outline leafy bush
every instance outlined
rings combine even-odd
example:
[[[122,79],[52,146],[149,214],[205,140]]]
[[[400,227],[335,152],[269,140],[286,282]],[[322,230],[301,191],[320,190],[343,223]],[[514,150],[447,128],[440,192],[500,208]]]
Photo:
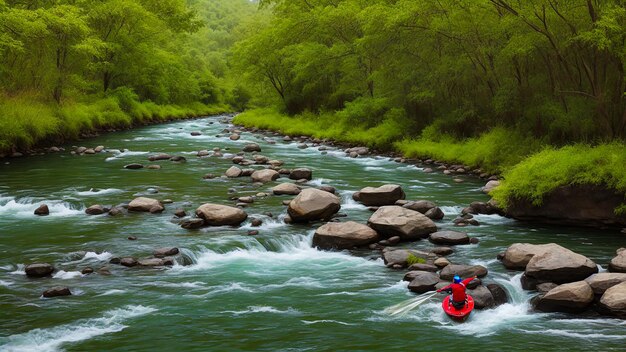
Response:
[[[407,258],[407,262],[408,266],[410,266],[414,264],[422,264],[426,263],[426,260],[424,258],[418,257],[413,254],[409,254]]]

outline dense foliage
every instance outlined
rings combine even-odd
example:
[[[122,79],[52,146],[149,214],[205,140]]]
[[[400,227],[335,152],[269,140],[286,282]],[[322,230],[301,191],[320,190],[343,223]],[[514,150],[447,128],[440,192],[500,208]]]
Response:
[[[626,105],[624,73],[625,64],[626,12],[623,1],[482,0],[429,1],[425,0],[267,0],[262,3],[271,7],[276,15],[273,21],[240,44],[238,49],[249,77],[273,89],[283,110],[291,114],[343,110],[339,117],[370,127],[390,119],[402,122],[408,132],[417,134],[428,125],[438,133],[460,138],[475,136],[495,126],[501,126],[554,143],[626,137]]]
[[[238,37],[235,29],[244,18],[255,13],[258,7],[246,0],[46,0],[32,1],[0,0],[0,135],[0,152],[12,148],[24,149],[49,137],[76,137],[81,131],[107,127],[122,127],[149,120],[189,116],[238,108],[246,104],[249,95],[231,75],[228,64],[230,49]]]

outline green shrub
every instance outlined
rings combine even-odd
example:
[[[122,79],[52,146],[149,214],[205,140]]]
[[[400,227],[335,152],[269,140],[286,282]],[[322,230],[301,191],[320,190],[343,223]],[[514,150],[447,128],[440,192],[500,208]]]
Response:
[[[583,184],[602,185],[615,190],[626,193],[626,146],[622,143],[612,143],[596,146],[592,146],[579,144],[568,146],[559,149],[548,148],[524,160],[504,173],[504,182],[490,194],[505,208],[511,199],[529,199],[536,205],[542,204],[543,197],[550,192],[559,187],[574,184]]]
[[[408,266],[410,266],[414,264],[425,264],[426,262],[426,260],[424,258],[418,257],[413,254],[409,254],[407,258],[407,262]]]

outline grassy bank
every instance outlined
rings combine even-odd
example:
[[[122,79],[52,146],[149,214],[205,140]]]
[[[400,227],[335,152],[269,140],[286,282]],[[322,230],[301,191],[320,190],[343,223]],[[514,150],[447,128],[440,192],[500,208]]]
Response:
[[[478,137],[461,141],[445,136],[432,136],[428,138],[428,132],[417,138],[409,138],[405,136],[405,130],[399,125],[384,123],[373,128],[365,128],[349,124],[336,115],[328,114],[319,116],[309,115],[290,117],[269,109],[258,109],[245,112],[237,116],[234,122],[249,127],[256,127],[278,131],[290,135],[305,135],[376,147],[387,148],[400,152],[408,157],[421,158],[431,158],[452,163],[460,163],[494,173],[501,173],[504,178],[502,185],[491,194],[501,205],[506,206],[509,200],[515,198],[529,199],[539,206],[544,195],[561,186],[572,184],[589,184],[600,185],[626,193],[626,145],[617,142],[594,146],[582,144],[571,145],[559,148],[547,146],[540,140],[522,136],[512,131],[496,127]]]
[[[11,98],[0,99],[0,154],[10,152],[14,150],[27,150],[36,146],[76,139],[83,133],[92,132],[101,130],[126,128],[147,123],[156,123],[171,119],[176,119],[207,115],[212,115],[230,111],[231,107],[224,105],[215,105],[211,106],[197,103],[182,106],[176,105],[158,105],[151,102],[140,102],[136,100],[117,96],[82,102],[70,102],[59,105],[27,97]]]

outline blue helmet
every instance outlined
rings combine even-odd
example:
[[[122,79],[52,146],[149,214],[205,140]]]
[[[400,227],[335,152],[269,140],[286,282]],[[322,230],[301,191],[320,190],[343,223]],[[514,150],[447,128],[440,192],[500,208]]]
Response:
[[[460,283],[461,281],[461,279],[459,275],[455,275],[453,278],[453,282],[456,283]]]

